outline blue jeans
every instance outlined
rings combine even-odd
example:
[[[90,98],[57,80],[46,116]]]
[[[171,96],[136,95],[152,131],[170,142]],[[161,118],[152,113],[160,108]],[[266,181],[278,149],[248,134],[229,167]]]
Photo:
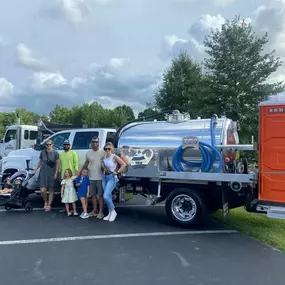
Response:
[[[115,176],[112,174],[108,174],[110,175],[103,175],[102,180],[103,189],[104,193],[103,196],[106,203],[108,207],[109,211],[112,211],[115,207],[112,200],[112,193],[116,185],[116,183]]]

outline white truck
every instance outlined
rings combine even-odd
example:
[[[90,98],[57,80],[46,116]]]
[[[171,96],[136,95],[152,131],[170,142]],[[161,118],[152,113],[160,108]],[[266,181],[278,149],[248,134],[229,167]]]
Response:
[[[113,142],[116,130],[115,129],[99,128],[90,128],[86,129],[76,129],[61,131],[56,133],[47,138],[52,140],[54,145],[54,149],[58,151],[59,153],[63,151],[63,144],[64,140],[69,140],[71,144],[71,148],[76,151],[79,157],[79,167],[81,167],[85,161],[85,156],[86,152],[90,149],[90,143],[93,136],[98,136],[100,139],[100,148],[102,149],[104,145],[107,141]],[[8,177],[20,170],[26,169],[27,161],[29,161],[29,166],[33,169],[36,165],[39,159],[40,152],[45,146],[46,139],[41,144],[37,145],[33,148],[32,147],[21,149],[11,151],[8,155],[3,157],[2,162],[1,177],[2,183]]]
[[[12,151],[14,151],[18,149],[22,149],[31,148],[36,142],[38,138],[38,128],[37,126],[29,125],[11,125],[6,128],[6,130],[3,139],[0,140],[0,159],[6,156]],[[19,140],[17,140],[17,132],[19,132]]]

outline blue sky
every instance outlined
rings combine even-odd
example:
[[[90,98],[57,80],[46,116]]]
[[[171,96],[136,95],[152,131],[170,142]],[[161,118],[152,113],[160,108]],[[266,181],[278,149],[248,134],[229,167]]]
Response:
[[[203,38],[211,28],[219,28],[225,19],[232,19],[236,13],[251,22],[258,33],[269,32],[270,40],[267,49],[275,48],[278,55],[283,59],[285,55],[285,0],[276,1],[258,0],[154,0],[28,0],[0,1],[0,94],[1,102],[0,111],[9,111],[21,106],[39,113],[47,113],[57,104],[69,106],[86,102],[97,101],[105,107],[112,108],[122,104],[128,104],[137,111],[144,109],[146,102],[150,102],[161,79],[161,74],[175,53],[182,49],[198,60],[204,60]],[[272,80],[285,78],[282,67]]]

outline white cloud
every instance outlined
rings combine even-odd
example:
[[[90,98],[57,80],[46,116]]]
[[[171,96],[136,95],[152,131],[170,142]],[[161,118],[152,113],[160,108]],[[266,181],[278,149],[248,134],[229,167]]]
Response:
[[[182,51],[187,51],[189,55],[202,61],[205,55],[204,52],[204,48],[203,41],[205,37],[210,31],[212,29],[220,29],[223,23],[225,23],[225,19],[219,14],[216,16],[206,14],[199,17],[198,20],[193,23],[188,30],[189,38],[187,39],[180,38],[175,35],[167,35],[164,39],[162,50],[161,54],[162,58],[167,57],[171,58],[175,55]]]
[[[276,48],[278,55],[285,59],[284,2],[268,4],[268,0],[251,1],[243,0],[238,1],[212,0],[159,0],[155,1],[145,0],[30,0],[21,5],[15,0],[10,1],[0,1],[0,22],[2,42],[9,40],[8,48],[0,48],[0,77],[9,78],[9,81],[1,79],[1,91],[6,97],[0,104],[6,108],[26,107],[31,110],[41,113],[46,113],[57,104],[70,106],[94,100],[108,107],[126,103],[137,109],[145,108],[145,102],[152,101],[154,91],[161,79],[161,73],[174,55],[184,49],[196,59],[201,60],[205,57],[203,42],[205,36],[212,29],[220,28],[226,19],[231,20],[236,13],[250,20],[257,32],[269,31],[270,41],[269,49]],[[277,78],[284,78],[285,70],[280,71]],[[26,68],[18,68],[19,64]],[[42,13],[44,9],[45,18]],[[18,62],[18,66],[13,63]]]
[[[44,70],[48,69],[49,65],[48,61],[44,58],[38,57],[32,52],[32,50],[28,48],[25,44],[21,43],[19,43],[16,48],[17,54],[17,62],[24,67],[28,69],[35,70]]]
[[[207,14],[203,14],[197,21],[192,24],[188,31],[189,35],[195,39],[200,43],[202,43],[205,37],[210,31],[211,29],[216,30],[216,29],[220,29],[221,27],[225,22],[225,18],[221,15],[219,14],[215,16]]]
[[[235,2],[237,0],[211,0],[209,1],[213,3],[217,6],[224,7],[231,4]],[[173,3],[188,3],[186,4],[191,3],[195,3],[196,1],[196,3],[200,0],[172,0]],[[206,2],[206,1],[207,0],[203,1]]]
[[[254,18],[252,22],[253,26],[257,33],[261,34],[268,33],[269,41],[265,48],[265,52],[271,52],[274,48],[276,51],[276,55],[280,57],[283,62],[285,62],[285,0],[278,0],[276,1],[272,1],[267,5],[261,5],[255,9],[254,14]],[[285,69],[284,65],[275,73],[270,77],[269,82],[274,82],[282,80],[285,80]]]
[[[105,65],[93,64],[97,68],[89,70],[89,74],[85,77],[74,77],[68,80],[61,72],[35,72],[31,77],[27,87],[17,92],[13,92],[13,85],[6,80],[3,89],[5,94],[14,94],[9,100],[1,102],[2,107],[11,108],[11,106],[19,106],[27,108],[32,111],[40,113],[47,113],[58,104],[67,106],[80,105],[86,102],[90,102],[95,101],[101,104],[106,108],[112,108],[126,103],[138,112],[145,108],[145,104],[151,101],[153,94],[157,87],[160,79],[159,75],[144,74],[142,73],[124,72],[124,63],[129,61],[128,59],[118,58],[110,58]],[[0,96],[1,94],[1,86],[0,88]]]
[[[59,87],[67,84],[67,80],[59,73],[42,72],[38,72],[33,74],[32,79],[31,87],[36,91],[38,91],[42,89],[50,89]]]
[[[67,20],[74,23],[79,23],[84,21],[89,13],[90,13],[90,8],[86,2],[87,1],[81,0],[60,0],[58,4]]]
[[[59,19],[63,18],[67,21],[77,26],[89,20],[92,13],[96,10],[97,6],[104,6],[108,4],[114,0],[52,0],[52,3],[46,3],[42,10],[43,13],[51,17]]]
[[[4,41],[3,37],[0,36],[0,47],[5,45],[5,41]]]
[[[166,45],[170,47],[172,47],[177,43],[179,43],[184,44],[188,42],[187,40],[178,38],[176,35],[167,35],[164,40]]]
[[[127,58],[111,58],[108,63],[108,67],[112,69],[117,69],[122,67],[129,62],[131,61]]]
[[[235,2],[235,0],[214,0],[214,2],[217,6],[221,6],[223,7],[231,4]]]
[[[179,38],[175,35],[170,35],[165,37],[163,47],[163,51],[161,54],[163,58],[165,56],[171,58],[176,55],[180,53],[182,51],[187,51],[188,54],[194,58],[200,59],[200,61],[203,57],[204,46],[201,44],[195,39],[191,37],[188,40]]]
[[[9,96],[13,93],[14,87],[12,83],[7,80],[7,79],[2,77],[1,79],[0,77],[0,97],[2,98],[8,96]]]

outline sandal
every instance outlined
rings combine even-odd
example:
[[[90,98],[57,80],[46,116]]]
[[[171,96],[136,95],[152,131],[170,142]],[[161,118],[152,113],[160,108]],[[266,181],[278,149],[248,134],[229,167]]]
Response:
[[[50,206],[46,206],[45,211],[48,212],[52,209],[51,208]]]
[[[72,214],[70,212],[66,215],[71,216]]]
[[[72,215],[77,216],[78,216],[78,213],[77,212]]]

